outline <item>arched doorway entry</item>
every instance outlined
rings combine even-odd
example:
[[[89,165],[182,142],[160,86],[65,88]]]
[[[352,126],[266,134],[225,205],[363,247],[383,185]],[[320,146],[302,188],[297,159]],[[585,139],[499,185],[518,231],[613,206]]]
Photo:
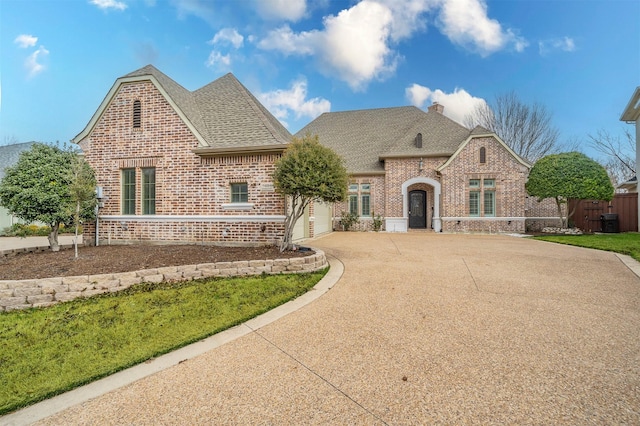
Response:
[[[433,188],[432,197],[429,201],[425,195],[424,205],[428,212],[424,215],[426,223],[426,226],[429,226],[428,216],[431,216],[431,226],[435,232],[441,232],[440,204],[441,190],[441,186],[440,182],[434,179],[426,177],[415,177],[404,182],[401,187],[403,199],[403,207],[404,233],[411,226],[409,222],[410,218],[409,214],[410,204],[410,193],[420,188],[411,188],[412,191],[408,190],[412,186],[423,183]],[[427,202],[429,202],[429,206],[427,209]]]
[[[427,193],[423,190],[413,190],[409,192],[409,204],[408,208],[409,222],[409,229],[427,229]]]

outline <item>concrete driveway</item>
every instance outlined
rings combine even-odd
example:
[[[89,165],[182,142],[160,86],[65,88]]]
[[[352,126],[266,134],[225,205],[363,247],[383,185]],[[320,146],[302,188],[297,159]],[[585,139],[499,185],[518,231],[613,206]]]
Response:
[[[634,424],[640,423],[640,280],[614,254],[506,236],[472,235],[336,233],[311,243],[344,262],[343,277],[328,293],[305,307],[261,329],[193,359],[45,419],[41,424],[388,424]]]

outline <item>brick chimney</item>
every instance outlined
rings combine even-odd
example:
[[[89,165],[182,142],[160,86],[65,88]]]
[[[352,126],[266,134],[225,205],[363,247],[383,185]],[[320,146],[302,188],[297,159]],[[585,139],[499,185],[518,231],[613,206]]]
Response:
[[[442,114],[444,110],[444,106],[438,103],[439,102],[435,102],[430,106],[428,107],[428,111],[434,111],[439,113]]]

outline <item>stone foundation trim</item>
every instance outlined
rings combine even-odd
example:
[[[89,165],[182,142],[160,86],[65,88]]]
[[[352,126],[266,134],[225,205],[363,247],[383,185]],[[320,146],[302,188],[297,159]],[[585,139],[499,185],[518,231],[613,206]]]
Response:
[[[286,216],[282,215],[116,215],[103,215],[99,217],[100,222],[112,221],[123,222],[211,222],[227,222],[232,223],[255,222],[284,222]]]
[[[541,217],[530,217],[528,216],[523,219],[530,220],[554,220],[559,221],[561,217],[557,216]],[[563,216],[563,219],[566,219],[566,216]]]
[[[329,265],[323,250],[312,249],[316,252],[310,256],[285,259],[224,262],[154,268],[138,271],[87,276],[60,277],[24,280],[0,280],[0,308],[0,312],[37,307],[45,307],[61,302],[105,293],[121,291],[141,282],[153,283],[187,281],[200,278],[215,277],[230,277],[267,274],[282,274],[315,272]]]
[[[523,217],[488,217],[446,217],[440,218],[444,221],[450,222],[455,221],[513,221],[523,221],[531,218]]]
[[[405,218],[385,218],[385,230],[388,232],[407,232],[408,228],[408,220]]]
[[[18,254],[29,253],[45,252],[51,250],[50,246],[40,246],[24,248],[8,249],[4,250],[0,250],[0,257],[8,257],[13,256]],[[60,244],[60,250],[65,250],[74,248],[74,244]],[[79,242],[78,247],[82,247],[84,244]]]

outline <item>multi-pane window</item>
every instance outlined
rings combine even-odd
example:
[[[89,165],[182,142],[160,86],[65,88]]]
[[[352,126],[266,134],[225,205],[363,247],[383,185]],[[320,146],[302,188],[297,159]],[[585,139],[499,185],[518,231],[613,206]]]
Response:
[[[483,184],[484,194],[483,192],[484,200],[484,216],[495,216],[495,179],[484,179]]]
[[[247,183],[231,183],[231,203],[248,203],[248,187]]]
[[[492,217],[495,216],[495,192],[493,191],[485,191],[484,194],[484,216]]]
[[[136,99],[133,103],[133,107],[132,118],[133,128],[141,128],[141,101]]]
[[[134,168],[127,169],[122,169],[122,214],[129,215],[135,214],[136,188],[136,173]]]
[[[354,215],[358,215],[358,184],[350,184],[349,187],[348,204],[349,202],[349,213]]]
[[[496,214],[496,202],[495,179],[469,179],[469,216],[476,217],[482,216],[489,217],[494,217]]]
[[[474,190],[473,190],[469,192],[469,215],[472,216],[479,216],[480,214],[480,191]]]
[[[367,217],[367,216],[371,216],[372,205],[371,207],[371,184],[367,183],[361,184],[350,184],[348,188],[348,210],[350,214]]]
[[[370,184],[360,184],[361,200],[361,216],[371,216],[370,193]]]
[[[155,192],[156,194],[155,187],[156,179],[155,168],[142,168],[142,214],[152,215],[155,214]]]

